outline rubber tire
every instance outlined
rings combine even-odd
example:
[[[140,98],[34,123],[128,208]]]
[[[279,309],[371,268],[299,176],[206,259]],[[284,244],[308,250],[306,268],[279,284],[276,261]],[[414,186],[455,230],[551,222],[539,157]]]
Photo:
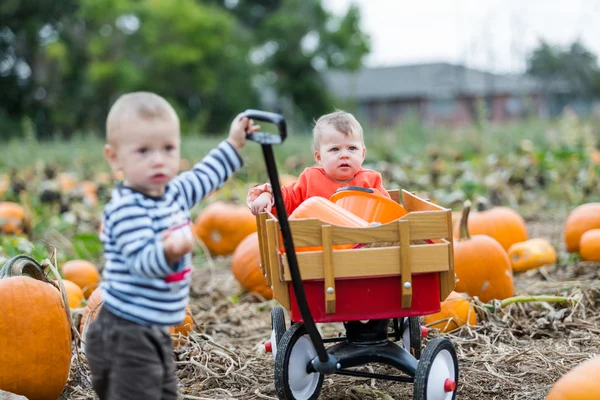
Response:
[[[274,378],[276,391],[278,399],[283,400],[299,400],[293,394],[289,384],[289,370],[288,368],[292,351],[294,346],[301,337],[305,336],[310,340],[306,329],[302,323],[296,323],[287,330],[280,341],[274,368]],[[318,382],[312,394],[307,398],[300,400],[316,400],[320,393],[324,378],[324,374],[319,374]]]
[[[276,306],[271,309],[271,316],[272,330],[274,331],[277,349],[278,351],[281,339],[286,331],[286,327],[285,314],[284,308],[280,306]]]
[[[451,341],[446,338],[439,337],[430,341],[426,347],[418,364],[414,380],[414,389],[413,400],[432,400],[427,398],[427,391],[428,377],[432,365],[435,359],[441,351],[445,350],[449,352],[453,360],[455,375],[454,380],[458,388],[458,380],[459,374],[457,357],[455,349]],[[456,390],[452,394],[451,400],[456,400]]]
[[[417,359],[420,359],[422,352],[422,335],[420,322],[419,317],[408,317],[408,325],[410,341],[410,349],[406,349]]]

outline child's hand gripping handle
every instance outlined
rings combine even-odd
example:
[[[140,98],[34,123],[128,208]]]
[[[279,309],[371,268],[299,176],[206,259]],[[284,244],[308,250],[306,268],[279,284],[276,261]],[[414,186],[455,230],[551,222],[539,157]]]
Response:
[[[254,141],[262,145],[282,144],[287,136],[287,131],[286,122],[283,116],[275,113],[251,109],[249,109],[244,112],[244,116],[254,120],[266,122],[275,124],[277,126],[279,134],[274,134],[266,132],[254,132],[249,134],[247,138],[249,140]]]

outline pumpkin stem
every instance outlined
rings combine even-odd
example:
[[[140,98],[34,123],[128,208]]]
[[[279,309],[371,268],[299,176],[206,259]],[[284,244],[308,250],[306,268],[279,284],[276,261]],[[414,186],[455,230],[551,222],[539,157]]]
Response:
[[[0,270],[0,279],[23,275],[26,274],[33,278],[53,285],[58,288],[55,282],[47,276],[42,265],[33,258],[27,255],[17,255],[6,262],[4,266]]]
[[[470,239],[470,235],[468,229],[468,218],[470,211],[471,207],[471,203],[468,199],[464,203],[463,209],[460,221],[459,236],[459,241],[464,240],[468,240]]]

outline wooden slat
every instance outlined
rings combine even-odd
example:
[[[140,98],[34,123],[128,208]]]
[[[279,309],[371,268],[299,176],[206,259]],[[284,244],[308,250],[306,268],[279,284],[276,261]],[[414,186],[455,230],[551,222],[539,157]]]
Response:
[[[279,224],[274,220],[267,220],[267,235],[268,247],[269,267],[271,279],[271,286],[273,290],[274,297],[282,306],[288,310],[290,310],[290,303],[288,286],[280,272],[280,254],[278,250],[279,246]]]
[[[440,206],[423,199],[422,199],[414,194],[409,192],[405,190],[402,190],[402,205],[409,213],[415,211],[426,211],[443,210],[447,210]]]
[[[335,303],[336,299],[335,290],[335,277],[333,259],[333,254],[331,226],[329,225],[322,225],[322,232],[323,254],[323,267],[326,313],[329,314],[335,313]]]
[[[400,203],[400,190],[398,189],[391,189],[393,190],[388,190],[388,194],[389,194],[391,199],[397,203]]]
[[[409,221],[398,221],[398,228],[400,236],[400,250],[399,254],[400,256],[399,260],[400,264],[401,277],[400,281],[402,286],[401,290],[402,292],[402,308],[408,308],[411,306],[412,298],[412,279],[410,259],[410,250],[411,252],[409,236]]]
[[[400,240],[397,226],[394,222],[379,226],[364,228],[351,228],[336,226],[332,226],[332,240],[334,245],[353,243],[365,243],[392,242]],[[446,238],[448,233],[448,211],[411,212],[400,219],[410,221],[410,240],[417,240]],[[291,220],[290,223],[294,244],[298,248],[308,246],[321,246],[321,227],[324,223],[316,219]]]
[[[271,287],[271,274],[266,272],[269,271],[268,263],[267,250],[267,242],[266,223],[267,215],[264,213],[260,213],[256,218],[258,237],[261,263],[260,265],[263,276],[265,276],[267,285]]]
[[[388,247],[360,249],[338,250],[333,251],[333,265],[338,266],[334,271],[335,279],[354,277],[387,276],[400,275],[400,247]],[[448,258],[449,252],[447,248],[448,243],[434,244],[410,245],[409,262],[412,274],[420,273],[448,271],[450,261]],[[324,279],[323,268],[324,257],[322,251],[296,253],[303,280]],[[289,267],[286,260],[284,260],[284,280],[291,281]]]
[[[444,301],[447,297],[455,288],[456,283],[456,279],[454,270],[453,237],[453,233],[451,217],[451,213],[448,213],[448,235],[446,240],[444,240],[448,245],[448,253],[449,267],[448,271],[444,272],[440,274],[440,301]]]

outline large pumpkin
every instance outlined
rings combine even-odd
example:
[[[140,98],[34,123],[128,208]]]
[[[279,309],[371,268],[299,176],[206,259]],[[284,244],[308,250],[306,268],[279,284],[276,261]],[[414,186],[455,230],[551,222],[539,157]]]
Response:
[[[258,235],[256,232],[247,236],[238,246],[235,250],[232,257],[232,273],[244,289],[250,292],[255,292],[259,294],[264,298],[268,300],[273,298],[273,293],[271,289],[268,285],[260,267],[261,262]]]
[[[469,300],[468,296],[452,291],[448,297],[441,304],[441,310],[437,313],[424,316],[424,321],[429,327],[439,329],[443,332],[448,332],[466,324],[471,325],[476,325],[476,313]]]
[[[470,213],[468,224],[468,229],[471,235],[487,235],[497,240],[506,252],[513,243],[523,242],[528,239],[528,235],[525,222],[522,216],[516,210],[506,207],[493,207],[488,209],[483,201],[480,200],[477,204],[477,211]],[[454,233],[456,238],[459,236],[460,224],[456,224]]]
[[[576,366],[561,377],[552,387],[545,400],[595,400],[600,399],[600,385],[598,382],[598,376],[600,376],[600,357],[597,356]]]
[[[195,235],[201,239],[207,247],[211,253],[222,256],[231,254],[245,237],[252,233],[257,231],[256,218],[245,205],[239,205],[217,201],[209,205],[199,214],[195,220],[193,228]]]
[[[28,256],[17,256],[7,262],[0,272],[0,389],[24,396],[30,400],[46,400],[58,398],[66,384],[70,368],[71,354],[71,333],[65,305],[59,292],[38,263]]]
[[[582,234],[580,241],[580,249],[579,249],[581,258],[586,261],[600,261],[600,229],[592,229]]]
[[[61,271],[64,278],[73,282],[79,286],[83,291],[86,298],[88,298],[100,282],[100,275],[95,265],[88,261],[84,260],[70,260],[63,264]]]
[[[567,218],[564,229],[565,241],[567,251],[571,253],[575,252],[579,252],[579,248],[581,236],[588,230],[600,228],[600,202],[583,204],[572,210]]]
[[[98,314],[100,310],[102,301],[101,292],[101,288],[97,287],[91,294],[87,300],[87,303],[83,312],[82,317],[80,323],[79,330],[85,341],[85,334],[84,329],[86,329],[86,322],[88,327],[91,322],[95,319]],[[86,321],[90,319],[89,323]]]
[[[25,209],[20,205],[13,202],[0,202],[0,233],[11,234],[22,234],[25,227]]]
[[[557,258],[556,252],[552,245],[545,239],[541,238],[533,238],[526,241],[513,244],[508,251],[509,259],[510,259],[513,270],[519,272],[537,268],[546,265],[553,264],[556,262]]]
[[[460,234],[458,240],[454,241],[454,267],[457,280],[455,291],[468,293],[471,297],[478,296],[481,301],[486,302],[493,299],[502,299],[513,296],[514,288],[512,268],[507,253],[496,239],[489,236],[480,234],[471,236],[468,226],[468,221],[470,210],[470,203],[467,200],[460,223]]]

